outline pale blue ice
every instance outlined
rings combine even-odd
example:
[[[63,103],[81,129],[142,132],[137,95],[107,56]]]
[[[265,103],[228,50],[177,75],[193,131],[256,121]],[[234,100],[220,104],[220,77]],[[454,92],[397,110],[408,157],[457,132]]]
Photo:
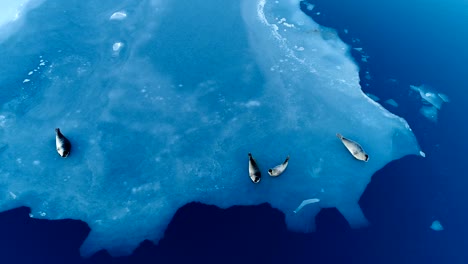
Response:
[[[129,1],[51,1],[29,2],[17,7],[21,12],[4,14],[0,34],[0,210],[26,205],[32,208],[32,217],[52,219],[71,218],[86,221],[93,230],[80,250],[84,256],[106,247],[114,255],[130,253],[144,238],[159,241],[176,210],[188,202],[197,201],[226,208],[235,205],[252,205],[266,202],[285,213],[288,227],[296,231],[314,231],[314,217],[321,207],[337,207],[353,228],[364,226],[367,222],[358,204],[358,200],[375,172],[391,161],[420,151],[414,135],[405,120],[390,113],[363,93],[359,85],[358,68],[349,55],[349,47],[342,42],[334,31],[320,26],[300,11],[299,0],[234,0],[218,1],[196,0],[168,1],[157,0]],[[335,135],[337,132],[359,143],[371,157],[368,163],[354,159]],[[60,158],[55,149],[54,130],[58,126],[74,145],[69,158]],[[248,175],[248,152],[253,153],[264,176],[259,184],[253,184]],[[267,170],[283,161],[288,154],[291,158],[287,170],[277,178],[268,177]],[[321,200],[306,205],[296,213],[292,212],[307,199]]]

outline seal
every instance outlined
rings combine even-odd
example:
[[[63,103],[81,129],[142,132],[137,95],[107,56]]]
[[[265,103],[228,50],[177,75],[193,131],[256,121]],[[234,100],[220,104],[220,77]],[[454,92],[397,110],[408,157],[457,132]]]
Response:
[[[69,156],[71,149],[71,144],[69,140],[62,134],[59,128],[55,128],[56,136],[56,148],[59,155],[65,158],[68,156]]]
[[[259,183],[261,178],[261,173],[257,164],[255,160],[252,156],[251,153],[248,153],[249,159],[249,175],[251,179],[254,183]]]
[[[342,136],[341,134],[337,133],[336,135],[342,142],[348,150],[356,159],[367,162],[369,160],[369,156],[357,142],[353,141]]]
[[[273,177],[276,177],[283,173],[286,168],[287,168],[289,160],[289,154],[282,164],[275,166],[275,167],[268,170],[269,175]]]

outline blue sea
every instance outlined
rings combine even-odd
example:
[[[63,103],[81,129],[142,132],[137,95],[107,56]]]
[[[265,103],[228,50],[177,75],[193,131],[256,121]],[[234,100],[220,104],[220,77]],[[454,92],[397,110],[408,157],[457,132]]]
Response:
[[[221,263],[412,263],[468,263],[468,215],[466,203],[468,199],[468,180],[465,166],[467,161],[468,107],[466,100],[468,93],[468,4],[467,0],[433,1],[307,0],[296,7],[321,25],[334,29],[343,42],[350,46],[351,54],[358,67],[362,90],[391,112],[405,119],[411,127],[426,158],[410,155],[391,162],[375,173],[359,200],[359,205],[370,225],[359,228],[352,228],[340,211],[332,207],[323,207],[315,217],[316,231],[311,233],[293,232],[286,228],[285,214],[267,203],[248,206],[233,206],[225,209],[199,202],[188,203],[178,209],[158,243],[145,239],[130,255],[112,256],[105,249],[86,257],[80,255],[80,247],[90,232],[89,224],[79,219],[48,220],[29,216],[35,212],[24,204],[16,204],[16,208],[0,213],[0,263]],[[29,58],[28,46],[10,41],[6,48],[17,51],[13,54],[0,50],[1,58],[13,61],[7,68],[0,69],[0,75],[9,76],[34,64]],[[60,29],[68,23],[74,30],[68,33],[71,40],[90,38],[88,43],[93,43],[94,32],[80,31],[79,25],[89,23],[85,21],[58,21]],[[86,46],[78,47],[62,37],[61,41],[50,43],[56,50],[92,57]],[[444,104],[436,109],[421,96],[429,93],[439,95]],[[167,47],[157,46],[150,58],[163,58],[178,55],[163,53]],[[193,73],[192,79],[203,79],[207,71],[215,71],[214,67],[200,66],[201,72]],[[233,58],[203,58],[211,62],[227,66]],[[83,72],[67,78],[80,78],[92,71],[87,65],[82,65]],[[8,102],[16,94],[5,94],[0,91],[0,103]],[[223,5],[213,0],[213,12],[222,11]],[[36,80],[36,85],[49,85],[51,80]],[[180,18],[182,23],[190,23],[198,18]],[[17,93],[34,93],[41,90],[27,89]],[[54,1],[46,0],[42,5],[55,6]],[[190,42],[180,42],[191,52]],[[426,87],[423,93],[410,87]],[[124,47],[121,51],[124,57],[130,57]],[[120,143],[124,146],[129,139],[122,137]],[[123,226],[118,232],[128,233],[127,227]],[[177,25],[172,25],[167,30],[177,30]],[[95,54],[99,61],[105,60],[101,55]],[[196,6],[179,7],[196,10]],[[34,38],[34,31],[26,36]],[[210,23],[200,23],[206,28]],[[193,61],[191,68],[199,62]],[[176,68],[178,64],[166,66]],[[428,113],[421,109],[432,109]],[[184,58],[190,55],[178,54]]]

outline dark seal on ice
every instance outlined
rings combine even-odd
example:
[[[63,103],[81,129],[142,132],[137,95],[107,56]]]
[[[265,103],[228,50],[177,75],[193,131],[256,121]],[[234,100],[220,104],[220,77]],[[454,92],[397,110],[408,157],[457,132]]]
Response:
[[[249,159],[249,175],[251,179],[254,183],[259,183],[261,178],[261,173],[257,164],[255,160],[252,156],[251,153],[248,153]]]
[[[69,156],[71,149],[71,144],[69,140],[62,134],[59,128],[57,128],[55,129],[56,135],[56,149],[60,156],[65,157]]]

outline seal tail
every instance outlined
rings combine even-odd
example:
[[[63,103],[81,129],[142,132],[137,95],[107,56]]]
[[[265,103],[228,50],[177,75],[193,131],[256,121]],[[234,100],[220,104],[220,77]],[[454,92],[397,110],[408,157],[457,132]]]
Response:
[[[287,163],[288,163],[288,162],[290,158],[289,154],[283,163],[283,165]]]
[[[340,133],[336,133],[336,135],[339,139],[343,139],[344,138]]]

